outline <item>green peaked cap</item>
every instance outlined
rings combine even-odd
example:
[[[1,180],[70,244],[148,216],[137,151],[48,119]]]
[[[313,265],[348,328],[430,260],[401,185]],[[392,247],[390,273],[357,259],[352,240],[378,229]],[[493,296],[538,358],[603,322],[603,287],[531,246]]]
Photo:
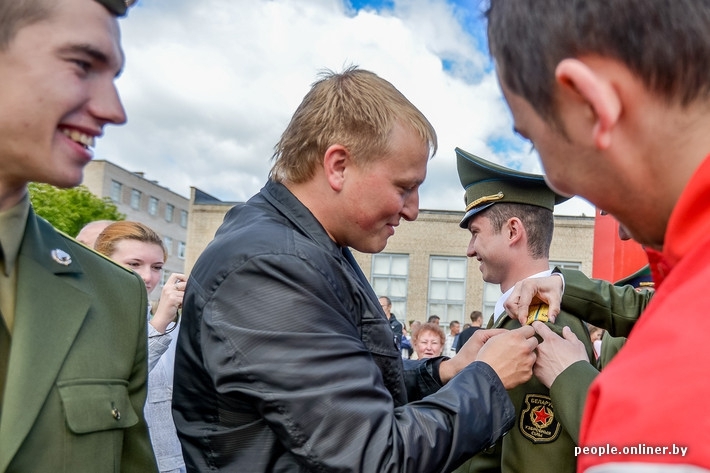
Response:
[[[533,205],[543,207],[552,211],[555,205],[570,199],[557,194],[548,187],[542,175],[527,173],[507,168],[488,161],[465,151],[457,147],[455,150],[457,158],[457,168],[460,181],[465,191],[465,214],[460,223],[461,228],[467,228],[469,219],[476,214],[488,208],[496,203],[506,202]]]
[[[95,0],[101,4],[109,10],[113,15],[120,17],[125,15],[129,7],[133,5],[137,0]]]

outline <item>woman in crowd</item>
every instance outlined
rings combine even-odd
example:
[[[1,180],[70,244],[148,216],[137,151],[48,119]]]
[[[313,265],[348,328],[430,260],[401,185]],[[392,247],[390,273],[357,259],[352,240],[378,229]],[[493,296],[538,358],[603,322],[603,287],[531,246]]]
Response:
[[[436,323],[424,323],[413,335],[413,345],[419,359],[441,356],[444,346],[446,337],[442,329]]]
[[[183,274],[173,273],[168,278],[161,292],[160,299],[151,317],[151,308],[147,307],[148,325],[148,346],[149,356],[148,397],[144,411],[160,473],[177,473],[186,471],[180,445],[172,418],[171,406],[175,347],[179,325],[177,318],[182,302],[187,278]],[[119,264],[134,271],[142,277],[149,295],[160,284],[163,266],[167,257],[167,252],[160,236],[150,228],[138,222],[130,221],[119,221],[108,226],[99,235],[95,244],[95,249]]]

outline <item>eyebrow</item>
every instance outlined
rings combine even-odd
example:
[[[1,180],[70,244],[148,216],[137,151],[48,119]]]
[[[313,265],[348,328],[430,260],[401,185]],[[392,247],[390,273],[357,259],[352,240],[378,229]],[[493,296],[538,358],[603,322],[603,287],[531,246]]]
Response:
[[[77,53],[84,54],[92,58],[96,62],[100,63],[104,66],[108,66],[111,62],[108,56],[102,51],[90,44],[70,44],[60,49],[60,53]],[[114,77],[119,77],[124,68],[120,67]]]

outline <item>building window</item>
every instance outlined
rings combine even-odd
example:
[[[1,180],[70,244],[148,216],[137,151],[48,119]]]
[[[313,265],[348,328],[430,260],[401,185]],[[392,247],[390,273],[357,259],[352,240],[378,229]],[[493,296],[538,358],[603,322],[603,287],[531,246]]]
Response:
[[[181,210],[180,217],[180,225],[181,227],[185,228],[187,227],[188,213],[187,211],[183,210]]]
[[[167,222],[172,222],[174,217],[174,212],[175,208],[174,205],[170,204],[166,204],[165,214],[165,218]]]
[[[559,261],[549,261],[550,270],[556,267],[563,269],[567,269],[580,270],[581,266],[581,262]]]
[[[130,204],[131,208],[136,209],[136,210],[140,209],[140,206],[142,194],[141,190],[133,189],[131,193],[131,199]]]
[[[483,293],[483,306],[482,310],[483,314],[483,326],[485,327],[490,319],[490,318],[501,314],[494,314],[496,302],[502,295],[499,285],[484,282]],[[579,270],[581,267],[581,262],[549,261],[549,268],[553,269],[557,267],[565,269],[574,269]]]
[[[173,239],[170,237],[165,236],[163,239],[164,245],[165,245],[168,256],[172,255],[173,253]]]
[[[119,181],[112,180],[111,183],[111,188],[110,195],[111,199],[115,202],[121,202],[122,192],[122,183],[118,182]]]
[[[386,296],[390,298],[392,302],[392,311],[398,319],[404,324],[406,320],[406,309],[408,278],[408,269],[409,255],[379,253],[373,255],[372,264],[371,284],[377,296]]]
[[[486,327],[490,319],[495,316],[495,304],[502,294],[499,284],[493,284],[484,282],[483,287],[483,306],[482,310],[483,316],[483,322],[482,326]]]
[[[152,196],[151,196],[149,200],[148,211],[149,214],[153,216],[157,214],[159,203],[159,199]]]
[[[464,319],[466,273],[467,257],[430,257],[429,291],[427,317],[434,315],[439,316],[442,323],[447,323],[452,320],[456,320],[460,322]]]
[[[179,259],[185,259],[185,252],[186,246],[185,242],[182,242],[182,241],[178,243],[178,246],[177,255]]]
[[[163,270],[161,278],[161,289],[166,284],[171,274],[171,272],[164,270]]]

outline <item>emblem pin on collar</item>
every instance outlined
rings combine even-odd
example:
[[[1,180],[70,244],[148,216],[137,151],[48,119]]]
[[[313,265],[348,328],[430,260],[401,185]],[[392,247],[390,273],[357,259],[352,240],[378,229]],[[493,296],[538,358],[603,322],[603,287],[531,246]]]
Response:
[[[72,260],[70,255],[64,251],[60,249],[55,249],[51,251],[52,258],[58,263],[62,265],[67,266],[71,264]]]

